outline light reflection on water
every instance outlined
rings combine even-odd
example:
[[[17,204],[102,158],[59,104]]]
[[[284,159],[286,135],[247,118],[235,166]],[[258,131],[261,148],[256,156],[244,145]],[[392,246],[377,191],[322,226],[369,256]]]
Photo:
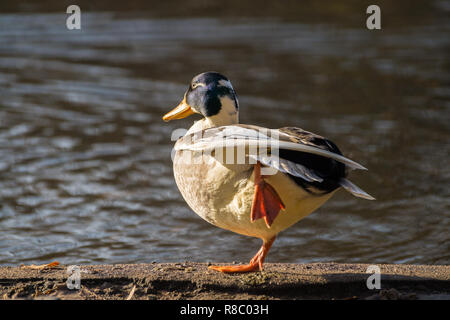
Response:
[[[244,19],[195,18],[158,19],[129,14],[123,17],[110,13],[87,13],[83,18],[83,31],[74,34],[60,27],[61,14],[1,14],[0,22],[0,264],[38,263],[56,259],[63,263],[126,263],[160,261],[247,261],[259,247],[259,240],[247,238],[213,227],[196,216],[183,201],[172,176],[170,135],[175,128],[188,128],[193,119],[165,124],[160,117],[180,100],[192,75],[208,70],[223,71],[232,81],[240,98],[242,122],[277,127],[294,125],[326,136],[337,143],[345,154],[368,167],[370,171],[352,174],[352,180],[379,200],[372,202],[356,199],[341,191],[314,214],[280,235],[267,261],[289,262],[335,261],[344,262],[449,264],[449,187],[450,171],[448,167],[450,106],[448,39],[449,23],[438,19],[430,25],[396,29],[373,34],[364,29],[338,28],[330,25],[287,22],[272,18]]]

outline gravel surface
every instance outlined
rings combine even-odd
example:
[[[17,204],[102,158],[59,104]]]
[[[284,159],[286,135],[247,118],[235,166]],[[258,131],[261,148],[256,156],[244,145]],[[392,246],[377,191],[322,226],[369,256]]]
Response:
[[[80,277],[80,289],[69,289],[67,285],[68,274],[68,266],[61,265],[41,270],[24,267],[0,267],[0,298],[5,299],[170,299],[346,299],[450,299],[450,266],[404,265],[379,265],[381,273],[381,289],[368,290],[366,282],[370,274],[366,272],[368,265],[364,264],[317,263],[309,264],[286,264],[266,263],[263,272],[240,274],[223,274],[208,269],[206,263],[177,263],[126,264],[110,265],[79,265]]]

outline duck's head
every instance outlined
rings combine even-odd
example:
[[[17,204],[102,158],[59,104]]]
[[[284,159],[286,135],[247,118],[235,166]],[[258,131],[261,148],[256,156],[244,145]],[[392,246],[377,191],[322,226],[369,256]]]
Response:
[[[216,126],[233,124],[238,123],[238,101],[234,90],[229,80],[224,76],[216,72],[206,72],[198,75],[193,78],[185,94],[183,99],[179,105],[168,113],[164,115],[163,120],[168,121],[175,119],[181,119],[196,113],[203,115],[210,123]]]

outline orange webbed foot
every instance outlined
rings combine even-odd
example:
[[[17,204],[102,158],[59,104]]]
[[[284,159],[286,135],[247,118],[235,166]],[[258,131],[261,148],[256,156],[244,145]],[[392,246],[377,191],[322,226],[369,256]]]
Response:
[[[257,264],[249,264],[245,265],[239,265],[219,266],[210,266],[208,267],[209,269],[225,273],[241,273],[258,271],[259,269],[259,265]]]
[[[255,187],[254,196],[251,209],[251,221],[253,222],[258,219],[263,218],[267,226],[270,227],[275,219],[278,215],[280,210],[285,209],[285,206],[280,197],[274,188],[268,183],[264,181],[263,176],[261,176],[261,164],[258,162],[255,166],[254,171]]]
[[[262,246],[260,249],[247,265],[240,265],[218,266],[209,266],[209,269],[226,273],[243,273],[248,272],[263,271],[263,263],[266,256],[276,237],[274,237],[268,241],[264,241]]]

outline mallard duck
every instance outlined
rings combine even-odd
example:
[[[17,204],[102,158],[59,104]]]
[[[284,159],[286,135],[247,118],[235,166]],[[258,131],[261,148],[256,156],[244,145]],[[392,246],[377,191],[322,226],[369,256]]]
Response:
[[[218,227],[241,234],[262,239],[263,245],[247,265],[209,266],[210,269],[227,273],[257,271],[262,269],[264,260],[277,235],[314,211],[327,201],[341,187],[355,196],[371,200],[375,199],[345,178],[348,171],[354,169],[367,170],[363,166],[343,156],[338,147],[328,139],[299,128],[289,127],[270,129],[252,125],[239,124],[239,103],[231,82],[222,74],[215,72],[205,72],[194,77],[178,106],[163,116],[164,121],[184,118],[195,113],[202,115],[202,119],[195,122],[189,130],[175,144],[173,156],[173,166],[175,181],[183,197],[192,210],[205,220]]]

